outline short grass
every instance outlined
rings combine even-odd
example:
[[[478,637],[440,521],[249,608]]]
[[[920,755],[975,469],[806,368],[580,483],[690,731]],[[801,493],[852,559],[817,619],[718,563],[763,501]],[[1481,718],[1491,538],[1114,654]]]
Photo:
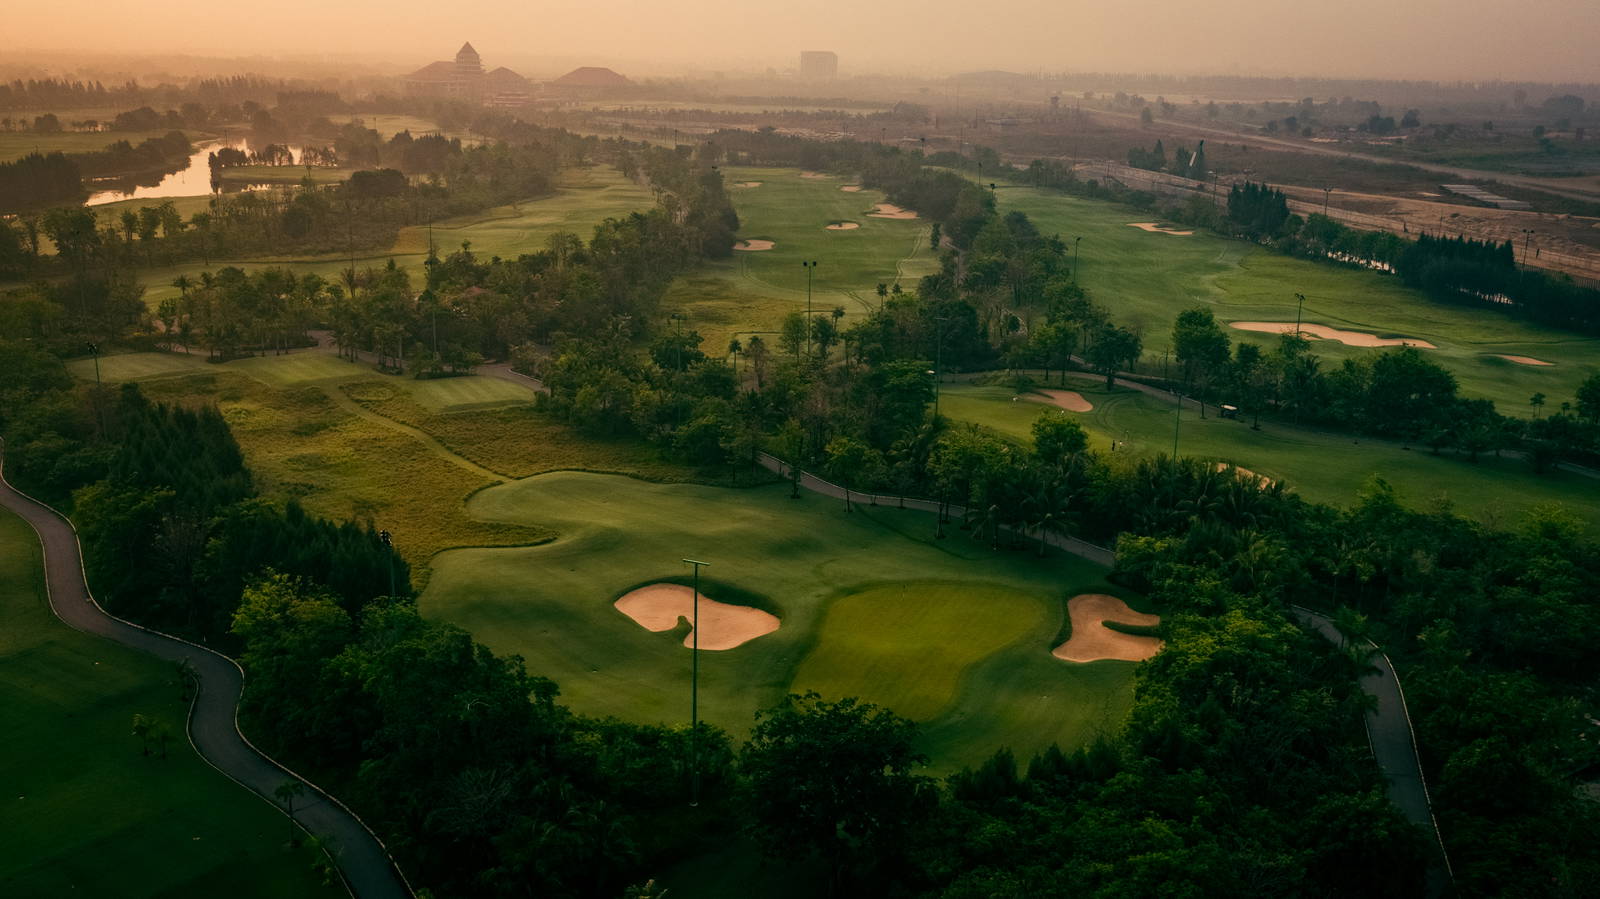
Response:
[[[127,381],[194,373],[207,368],[202,356],[157,352],[138,352],[100,356],[98,360],[99,377],[106,382]],[[66,363],[68,370],[75,376],[88,382],[97,378],[95,358],[91,356],[71,360]]]
[[[1439,346],[1424,353],[1453,371],[1465,395],[1493,399],[1504,414],[1530,415],[1529,398],[1538,391],[1554,405],[1572,398],[1579,383],[1600,365],[1600,340],[1520,321],[1495,312],[1438,304],[1403,286],[1396,277],[1291,258],[1200,230],[1190,236],[1149,233],[1127,226],[1145,218],[1128,207],[1021,187],[1002,187],[998,192],[1001,211],[1025,211],[1045,233],[1058,233],[1070,242],[1080,235],[1081,282],[1096,300],[1110,309],[1115,319],[1142,331],[1147,364],[1171,349],[1171,329],[1178,312],[1196,305],[1208,305],[1221,321],[1296,321],[1296,292],[1307,296],[1302,320],[1335,327],[1423,339]],[[1373,351],[1319,340],[1312,346],[1328,370],[1344,359]],[[1274,347],[1277,336],[1228,329],[1230,338]],[[1529,367],[1494,358],[1494,354],[1527,355],[1557,364],[1549,367]]]
[[[551,534],[542,528],[469,520],[461,505],[468,495],[495,481],[452,463],[447,454],[390,427],[351,414],[337,405],[326,386],[274,387],[227,370],[145,382],[145,393],[157,400],[216,404],[229,422],[263,495],[276,500],[297,499],[311,512],[339,521],[354,518],[391,531],[397,547],[414,569],[419,583],[425,580],[430,556],[444,549],[461,546],[516,545],[547,539]]]
[[[147,139],[165,136],[166,130],[143,132],[62,132],[56,133],[10,132],[0,131],[0,162],[10,162],[34,152],[45,154],[58,151],[69,154],[100,151],[118,140],[126,140],[135,146]],[[193,142],[198,136],[185,131]]]
[[[1096,407],[1090,413],[1072,414],[1091,434],[1096,450],[1109,451],[1112,439],[1119,442],[1119,452],[1141,454],[1172,453],[1175,426],[1181,454],[1229,462],[1283,482],[1309,500],[1343,506],[1351,505],[1368,479],[1375,474],[1395,486],[1410,505],[1423,508],[1443,498],[1463,513],[1499,525],[1512,525],[1534,506],[1557,502],[1600,528],[1600,481],[1564,470],[1537,475],[1525,460],[1485,454],[1474,464],[1463,455],[1434,455],[1424,449],[1264,420],[1260,431],[1252,430],[1249,421],[1220,419],[1213,406],[1205,420],[1189,406],[1176,421],[1174,405],[1124,387],[1105,391],[1103,382],[1068,380],[1067,387],[1078,391]],[[946,384],[941,391],[941,411],[951,418],[983,423],[1019,440],[1028,440],[1032,422],[1046,411],[1062,415],[1051,406],[1013,399],[1015,392],[1007,387]]]
[[[741,221],[739,238],[773,240],[773,250],[753,252],[735,251],[730,259],[707,263],[675,283],[662,305],[689,313],[691,323],[708,340],[704,348],[715,355],[724,352],[730,339],[763,332],[769,345],[785,314],[806,308],[808,274],[801,261],[818,261],[812,277],[812,307],[820,313],[842,306],[850,316],[861,315],[877,307],[876,284],[899,284],[912,290],[921,276],[936,270],[938,263],[928,248],[929,223],[922,220],[893,220],[869,217],[867,213],[885,197],[877,191],[844,192],[838,188],[853,181],[839,176],[808,180],[796,169],[729,167],[722,171]],[[851,220],[861,227],[846,231],[828,231],[827,224]],[[746,181],[761,181],[760,187],[744,189],[731,186]]]
[[[468,241],[483,256],[499,255],[508,258],[543,249],[552,234],[567,230],[587,240],[600,220],[647,209],[655,203],[650,191],[626,179],[609,166],[564,170],[559,177],[557,192],[551,196],[433,223],[432,238],[440,253],[449,253]],[[209,265],[193,262],[144,270],[139,275],[147,305],[154,310],[162,299],[179,295],[171,282],[181,274],[196,279],[200,272],[233,265],[249,270],[272,266],[288,266],[301,273],[316,273],[334,281],[349,264],[348,255],[330,254],[300,258],[276,257],[213,259]],[[357,268],[380,267],[392,260],[409,271],[419,283],[429,244],[429,227],[422,225],[402,228],[394,245],[380,252],[366,251],[356,259]]]
[[[1057,740],[1070,745],[1119,726],[1130,700],[1132,663],[1111,661],[1075,666],[1048,655],[1065,622],[1064,599],[1081,592],[1121,592],[1103,583],[1104,570],[1072,556],[991,549],[968,540],[956,528],[949,539],[934,540],[932,516],[884,507],[861,507],[849,514],[839,502],[808,494],[790,500],[785,484],[738,489],[682,484],[656,484],[610,475],[561,471],[481,491],[467,505],[474,518],[554,529],[561,536],[550,543],[524,548],[455,550],[436,557],[433,577],[420,602],[424,614],[457,623],[500,652],[521,654],[533,672],[555,678],[566,702],[578,711],[648,722],[684,723],[688,715],[690,656],[676,633],[650,633],[614,609],[613,600],[634,586],[685,576],[684,556],[709,561],[701,584],[708,595],[760,604],[783,619],[780,630],[729,651],[700,654],[701,717],[738,735],[748,732],[755,711],[809,684],[860,684],[860,657],[831,648],[824,613],[843,601],[848,620],[871,612],[861,605],[907,581],[914,592],[937,580],[938,589],[1000,599],[1004,615],[1026,621],[993,625],[983,645],[1008,647],[986,655],[934,653],[910,669],[881,668],[881,679],[904,678],[903,685],[879,684],[877,697],[907,697],[927,719],[924,744],[939,771],[977,762],[1005,743],[1026,756]],[[922,679],[957,685],[953,702],[914,698]],[[956,603],[940,600],[942,619],[969,630]],[[924,636],[935,626],[898,617]]]
[[[298,185],[308,176],[316,184],[328,184],[346,181],[357,168],[333,168],[322,166],[313,167],[297,166],[248,165],[229,167],[222,170],[219,180],[247,184],[281,184]]]
[[[446,413],[532,403],[536,396],[532,388],[497,378],[472,375],[444,378],[420,380],[412,378],[402,379],[404,388],[419,405],[432,413]]]
[[[325,887],[313,872],[311,852],[287,848],[289,823],[280,813],[206,764],[190,747],[183,730],[188,710],[168,664],[64,626],[49,610],[38,542],[31,528],[9,511],[0,510],[0,725],[7,737],[0,741],[0,834],[0,895],[13,896],[229,897],[342,896],[343,890]],[[158,717],[174,729],[167,757],[144,756],[130,730],[134,714]]]

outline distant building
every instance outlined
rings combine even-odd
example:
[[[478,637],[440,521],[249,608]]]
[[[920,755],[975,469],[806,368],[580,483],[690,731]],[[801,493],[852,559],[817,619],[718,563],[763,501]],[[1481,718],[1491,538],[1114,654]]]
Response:
[[[453,61],[436,61],[403,78],[404,91],[409,96],[459,99],[477,101],[489,106],[513,108],[527,104],[531,99],[531,85],[523,76],[503,66],[486,73],[480,56],[470,43],[464,43]]]
[[[837,77],[838,67],[838,55],[832,51],[802,51],[800,55],[799,72],[802,78],[821,80],[831,80]]]
[[[633,83],[628,78],[608,68],[589,66],[577,68],[546,84],[546,88],[549,93],[570,98],[591,97],[613,89],[627,87]]]

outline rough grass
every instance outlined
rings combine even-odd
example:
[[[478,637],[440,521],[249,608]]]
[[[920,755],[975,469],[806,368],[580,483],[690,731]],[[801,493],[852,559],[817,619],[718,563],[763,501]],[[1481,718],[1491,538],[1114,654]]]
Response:
[[[61,624],[49,610],[36,535],[19,517],[0,509],[0,729],[7,735],[0,742],[0,834],[0,894],[13,897],[74,895],[131,897],[214,896],[246,897],[341,896],[343,891],[322,886],[308,851],[287,849],[288,823],[281,814],[207,765],[191,748],[183,732],[187,711],[170,666]],[[130,728],[135,713],[158,717],[174,729],[167,759],[143,756]]]
[[[263,495],[276,500],[298,499],[309,511],[336,520],[369,520],[393,533],[396,545],[413,568],[419,583],[425,579],[430,556],[449,547],[524,544],[548,539],[550,532],[537,527],[469,520],[461,505],[468,495],[494,482],[465,470],[412,436],[342,411],[323,389],[312,387],[274,389],[235,372],[223,372],[148,382],[144,391],[154,399],[219,405],[239,442]]]
[[[787,485],[734,489],[682,484],[655,484],[609,475],[559,471],[482,491],[469,500],[468,513],[481,519],[551,528],[561,535],[553,542],[526,548],[455,550],[436,557],[433,578],[420,601],[423,613],[459,624],[500,652],[522,654],[534,672],[555,678],[566,702],[578,711],[648,722],[682,723],[687,720],[690,664],[681,633],[649,633],[616,610],[611,603],[630,588],[686,574],[685,556],[709,561],[705,574],[751,597],[783,619],[779,630],[730,651],[701,653],[701,717],[740,735],[748,731],[754,713],[799,685],[795,674],[809,654],[821,652],[823,661],[809,663],[809,681],[845,676],[860,660],[828,648],[821,621],[834,598],[907,581],[931,581],[1004,598],[1007,615],[1023,614],[1028,627],[995,624],[1016,650],[954,660],[944,676],[960,683],[954,704],[927,723],[925,745],[940,770],[975,763],[1006,743],[1026,755],[1058,739],[1074,745],[1098,728],[1115,729],[1130,700],[1132,663],[1111,662],[1069,667],[1048,656],[1070,594],[1114,590],[1101,584],[1103,570],[1074,557],[991,550],[961,536],[935,541],[932,516],[877,506],[846,513],[842,503],[808,494],[789,500]],[[882,696],[914,695],[922,669],[895,671],[885,667]]]
[[[1169,350],[1172,325],[1179,311],[1197,305],[1209,305],[1220,321],[1295,321],[1298,292],[1306,295],[1303,321],[1379,334],[1417,337],[1439,346],[1423,353],[1453,371],[1465,395],[1493,399],[1502,413],[1529,416],[1528,398],[1542,391],[1553,406],[1572,398],[1578,384],[1600,365],[1600,340],[1528,323],[1491,311],[1434,303],[1391,276],[1286,257],[1200,230],[1185,238],[1144,232],[1127,225],[1149,217],[1123,206],[1019,187],[998,190],[1001,211],[1025,211],[1044,233],[1083,238],[1080,248],[1081,282],[1121,322],[1142,331],[1147,363]],[[1374,351],[1318,340],[1312,346],[1329,371],[1343,360]],[[1557,363],[1550,367],[1521,366],[1490,358],[1497,353],[1525,355]],[[1228,329],[1230,338],[1275,347],[1277,336]]]
[[[1484,454],[1475,465],[1463,455],[1433,455],[1425,448],[1369,439],[1264,420],[1260,431],[1251,430],[1250,420],[1221,420],[1213,406],[1204,420],[1193,407],[1186,407],[1177,426],[1180,454],[1229,462],[1282,482],[1309,500],[1348,507],[1371,476],[1380,476],[1396,487],[1405,501],[1420,508],[1443,499],[1453,503],[1459,512],[1502,526],[1512,524],[1538,504],[1559,503],[1600,528],[1600,481],[1564,470],[1538,475],[1525,460]],[[1106,453],[1119,440],[1119,452],[1150,454],[1172,452],[1176,408],[1172,404],[1126,388],[1103,389],[1103,383],[1068,379],[1068,387],[1083,394],[1095,407],[1090,413],[1069,413],[1090,432],[1094,448]],[[1007,387],[957,384],[942,387],[941,412],[952,418],[986,424],[1020,441],[1031,440],[1029,428],[1038,415],[1057,411],[1026,401],[1011,401],[1016,392]]]

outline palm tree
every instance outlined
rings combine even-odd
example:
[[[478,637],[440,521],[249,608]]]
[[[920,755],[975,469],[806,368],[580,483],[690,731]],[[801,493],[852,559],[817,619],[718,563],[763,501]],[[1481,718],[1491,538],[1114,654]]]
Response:
[[[294,803],[296,798],[304,795],[305,791],[304,784],[297,780],[287,780],[277,785],[272,794],[283,804],[290,823],[290,845],[298,847],[299,843],[299,831],[294,820]]]

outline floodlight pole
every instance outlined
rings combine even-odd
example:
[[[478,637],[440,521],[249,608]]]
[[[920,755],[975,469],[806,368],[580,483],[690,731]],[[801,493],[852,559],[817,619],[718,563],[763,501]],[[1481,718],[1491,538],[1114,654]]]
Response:
[[[690,807],[698,807],[700,787],[700,775],[697,752],[698,746],[698,603],[699,596],[698,585],[699,569],[711,563],[686,558],[681,560],[694,566],[693,581],[693,594],[691,614],[692,663],[691,686],[691,713],[690,756],[691,784]]]
[[[1178,459],[1179,437],[1181,422],[1181,410],[1184,397],[1180,391],[1175,391],[1177,402],[1175,410],[1173,451],[1173,458],[1175,463]]]
[[[1079,248],[1083,236],[1077,236],[1074,240],[1073,275],[1073,284],[1076,285],[1078,281],[1078,270]]]
[[[1297,303],[1297,315],[1295,333],[1296,339],[1301,338],[1302,334],[1301,324],[1302,320],[1303,304],[1306,299],[1304,293],[1296,293]]]
[[[811,356],[812,330],[812,289],[814,270],[818,263],[814,261],[803,261],[801,265],[807,269],[807,301],[805,339],[805,345],[807,358]]]
[[[380,530],[378,535],[380,540],[389,552],[386,558],[386,567],[388,571],[389,581],[389,596],[395,596],[395,584],[393,560],[392,534],[386,530]]]

